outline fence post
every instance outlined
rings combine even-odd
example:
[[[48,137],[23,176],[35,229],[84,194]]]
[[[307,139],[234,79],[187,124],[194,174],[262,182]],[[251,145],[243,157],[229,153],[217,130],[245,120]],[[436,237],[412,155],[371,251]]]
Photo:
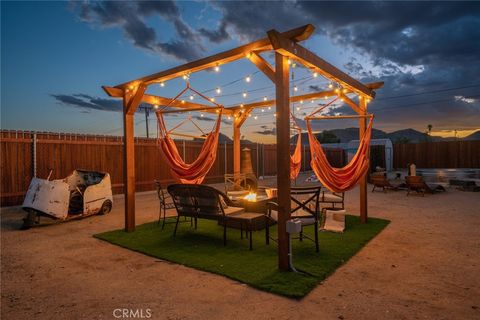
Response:
[[[32,151],[33,169],[33,177],[36,177],[37,175],[37,134],[35,131],[33,134],[33,138],[32,143],[33,141]]]

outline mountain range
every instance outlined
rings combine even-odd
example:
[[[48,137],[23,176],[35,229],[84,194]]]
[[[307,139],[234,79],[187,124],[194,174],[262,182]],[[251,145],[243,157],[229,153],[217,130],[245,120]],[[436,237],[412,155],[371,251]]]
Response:
[[[389,139],[394,143],[413,143],[433,141],[452,141],[457,139],[452,137],[446,138],[438,136],[431,136],[425,133],[410,128],[394,131],[389,133],[376,129],[372,129],[372,139]],[[343,129],[334,129],[315,134],[321,142],[322,134],[324,137],[327,131],[329,137],[329,141],[323,141],[329,143],[335,142],[342,143],[347,143],[352,140],[358,140],[358,128],[347,128]],[[479,130],[463,138],[458,138],[458,140],[480,140],[480,130]],[[308,145],[308,138],[307,133],[302,133],[302,144]],[[337,141],[332,141],[332,135],[335,135]],[[296,136],[291,139],[292,143],[296,141]]]
[[[425,133],[410,128],[391,132],[389,133],[376,129],[372,129],[372,139],[389,139],[394,143],[414,143],[432,141],[452,141],[457,139],[452,137],[446,138],[435,136],[430,136]],[[316,135],[319,141],[326,143],[333,143],[337,142],[342,143],[347,143],[352,140],[358,140],[358,128],[346,128],[344,129],[336,129],[325,131],[322,133],[317,133]],[[477,131],[463,138],[459,138],[458,140],[480,140],[480,130]],[[232,143],[232,139],[226,135],[219,133],[219,144],[228,143]],[[308,137],[305,131],[302,135],[302,145],[308,145]],[[241,140],[242,144],[250,144],[254,142],[248,140]],[[296,143],[296,135],[291,138],[292,143]],[[324,140],[326,137],[327,141]]]

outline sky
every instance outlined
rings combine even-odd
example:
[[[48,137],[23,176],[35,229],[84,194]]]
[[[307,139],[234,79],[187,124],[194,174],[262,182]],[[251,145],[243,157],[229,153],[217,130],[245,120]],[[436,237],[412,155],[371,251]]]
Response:
[[[109,97],[102,89],[102,85],[112,86],[229,49],[266,36],[266,31],[273,29],[284,31],[310,23],[316,27],[314,34],[301,44],[346,73],[365,83],[380,81],[386,82],[369,106],[369,111],[375,114],[375,128],[388,132],[409,128],[424,132],[430,124],[434,135],[451,136],[455,129],[459,137],[480,129],[480,2],[312,2],[289,1],[285,2],[197,1],[126,2],[68,1],[43,2],[1,1],[1,129],[10,129],[115,135],[122,135],[121,101]],[[226,106],[274,98],[274,86],[247,58],[221,66],[219,72],[209,70],[191,74],[190,83],[192,87]],[[274,108],[255,111],[242,128],[243,137],[252,141],[271,143],[275,141]],[[314,78],[310,70],[298,65],[291,68],[292,78],[291,96],[328,89],[328,81],[320,77]],[[193,113],[166,116],[167,125],[170,129],[190,116],[204,131],[211,130],[215,119],[212,115]],[[148,93],[174,98],[185,86],[184,79],[173,79],[162,86],[155,84],[148,87]],[[304,116],[329,100],[316,100],[290,106],[301,124]],[[153,107],[145,104],[135,115],[135,135],[146,136],[145,110]],[[315,130],[352,127],[354,122],[337,120],[314,123]],[[348,106],[334,102],[324,114],[352,114]],[[232,137],[231,120],[223,117],[221,132]],[[156,135],[156,119],[151,113],[148,122],[151,137]],[[178,131],[198,135],[198,130],[189,122]],[[262,55],[273,64],[273,53]],[[198,95],[193,95],[194,102],[205,103]],[[191,92],[182,97],[189,100]],[[252,77],[249,83],[244,80],[248,76]]]

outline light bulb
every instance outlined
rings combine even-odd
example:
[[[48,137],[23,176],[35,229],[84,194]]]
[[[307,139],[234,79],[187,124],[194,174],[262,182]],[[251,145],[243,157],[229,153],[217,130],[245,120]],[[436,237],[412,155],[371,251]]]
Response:
[[[265,112],[265,111],[262,107],[261,112]]]
[[[312,98],[311,103],[314,103],[314,99],[313,100]]]
[[[302,100],[300,100],[300,104],[303,104],[304,101]]]
[[[242,93],[243,98],[246,98],[247,96],[247,92],[243,92],[243,95]]]
[[[267,101],[267,97],[265,95],[263,99],[265,101]]]
[[[218,63],[214,68],[214,69],[215,72],[219,72],[220,71],[220,67]]]
[[[287,61],[288,65],[292,65],[290,64],[292,63],[289,57]]]
[[[219,87],[216,88],[216,93],[219,94],[221,93],[221,88]]]
[[[212,97],[211,96],[210,101],[214,102],[216,100],[214,99],[216,98]]]
[[[316,72],[314,72],[313,75],[314,78],[317,78],[318,77],[318,73]]]
[[[258,118],[258,116],[255,116],[254,119],[257,120]]]
[[[243,108],[244,106],[244,104],[240,104],[240,107]]]
[[[343,93],[347,93],[348,90],[345,88],[343,89]]]
[[[188,79],[188,75],[184,74],[186,75],[183,75],[183,80],[187,80]]]
[[[294,91],[298,91],[298,87],[296,86],[294,86]]]
[[[185,100],[182,99],[181,102],[183,105],[185,102]]]
[[[192,100],[194,99],[194,96],[192,95],[190,95],[189,99]]]
[[[271,107],[269,105],[268,110],[271,110]]]
[[[251,77],[250,76],[246,76],[245,80],[248,84],[249,83],[251,82]]]
[[[202,113],[199,115],[202,117],[204,117],[204,114]]]
[[[300,109],[300,107],[296,107],[296,110],[299,111]]]
[[[162,81],[160,84],[161,87],[164,87],[165,85],[164,81],[163,83]]]
[[[158,109],[160,107],[157,105],[152,106],[155,108],[153,109]]]
[[[330,82],[328,85],[329,88],[333,88],[333,84]]]

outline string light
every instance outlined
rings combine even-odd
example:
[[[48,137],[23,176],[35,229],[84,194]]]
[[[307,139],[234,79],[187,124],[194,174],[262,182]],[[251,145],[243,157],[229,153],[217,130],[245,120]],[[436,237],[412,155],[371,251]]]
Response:
[[[300,107],[296,107],[296,110],[299,111],[300,109]]]
[[[347,93],[348,90],[345,88],[343,89],[343,93]]]
[[[248,83],[252,82],[251,81],[251,76],[246,76],[245,81]]]
[[[160,107],[157,105],[152,106],[155,108],[153,109],[158,109]]]
[[[185,104],[185,100],[182,99],[181,102],[183,104]]]
[[[298,91],[298,87],[295,85],[294,87],[294,91]]]
[[[202,113],[199,115],[202,117],[204,117],[204,114]]]
[[[300,104],[303,104],[305,102],[302,100],[300,100]]]
[[[271,107],[269,105],[268,110],[271,110]]]
[[[229,116],[226,118],[229,120],[231,120],[231,117]]]
[[[316,78],[318,77],[318,73],[317,72],[313,72],[313,77]]]
[[[246,98],[248,94],[246,93],[248,92],[243,92],[243,95],[242,93],[243,98]]]
[[[258,118],[258,116],[255,116],[254,119],[257,120]]]
[[[215,100],[214,96],[213,98],[212,96],[210,99],[211,102],[214,102]]]
[[[240,107],[243,108],[244,106],[244,104],[240,104]]]
[[[266,111],[262,108],[261,111],[262,113]]]
[[[263,101],[267,101],[267,97],[265,96],[264,95]]]
[[[338,89],[337,87],[335,90],[336,93],[339,93],[340,91],[339,87]]]
[[[253,115],[249,114],[248,117],[251,117]]]
[[[291,65],[292,62],[290,58],[288,58],[287,61],[288,65]]]
[[[194,96],[192,95],[190,95],[189,99],[192,100],[194,100]]]
[[[314,103],[314,99],[313,100],[312,98],[311,103]]]
[[[219,87],[216,88],[216,93],[219,94],[221,93],[221,88]]]
[[[217,72],[221,71],[220,70],[220,67],[218,63],[217,63],[215,67],[214,66],[214,71]]]
[[[165,83],[164,82],[160,82],[160,87],[164,87],[165,85]]]
[[[274,117],[277,117],[277,113],[274,113]]]
[[[189,78],[188,74],[184,74],[183,76],[183,80],[188,80]]]
[[[331,81],[328,85],[328,86],[330,89],[333,88],[333,84]]]

